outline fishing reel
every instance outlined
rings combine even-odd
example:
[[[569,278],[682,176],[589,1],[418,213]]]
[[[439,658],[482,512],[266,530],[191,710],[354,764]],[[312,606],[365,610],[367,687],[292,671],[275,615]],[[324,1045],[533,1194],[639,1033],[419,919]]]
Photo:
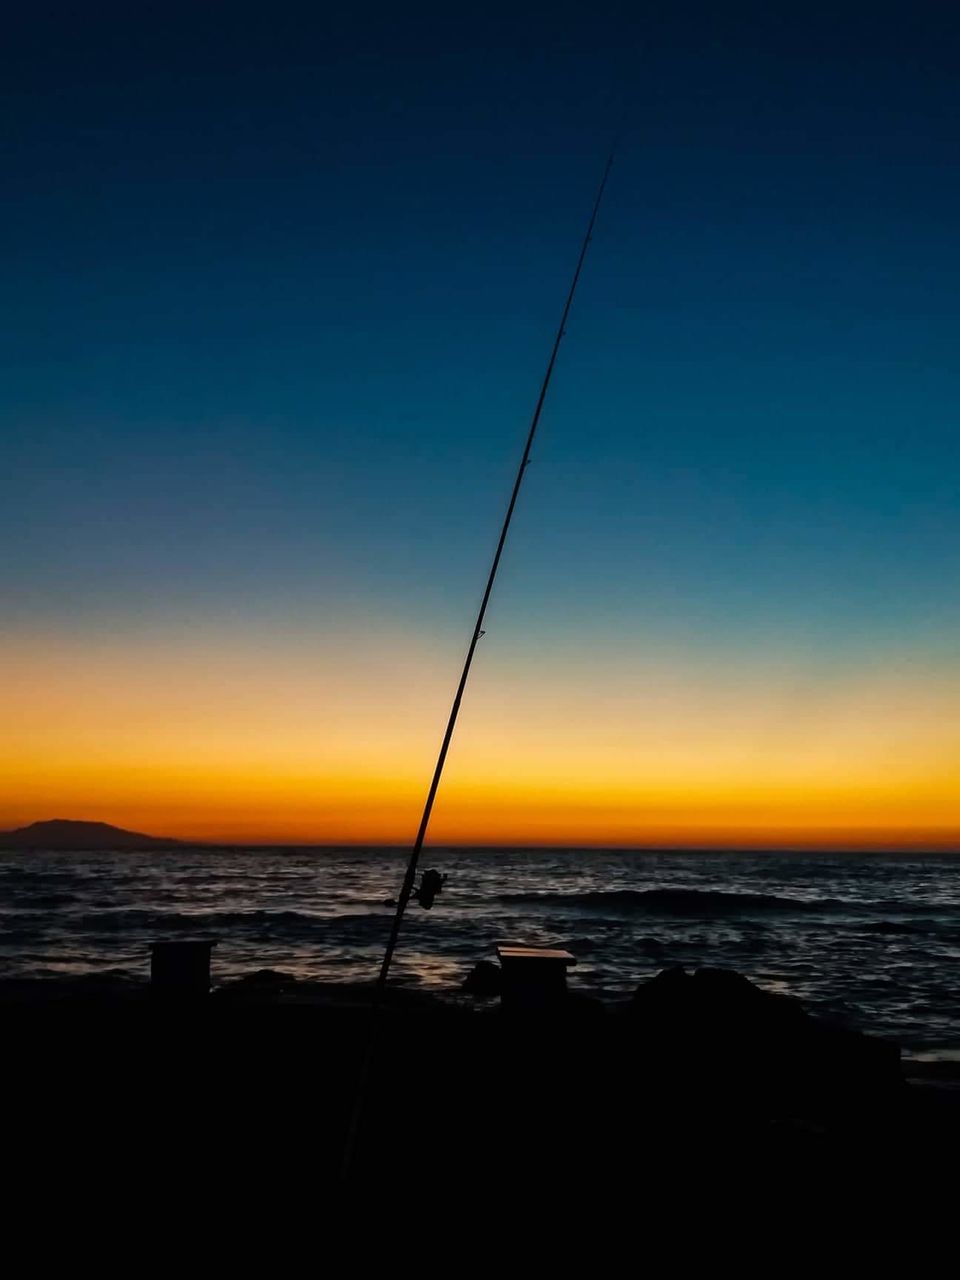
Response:
[[[410,891],[409,897],[417,901],[425,909],[429,909],[433,906],[436,896],[441,893],[443,885],[447,878],[446,874],[442,874],[431,868],[422,874],[419,886]],[[397,906],[397,899],[385,899],[384,906],[392,908]]]
[[[440,894],[447,876],[431,868],[422,874],[419,887],[413,891],[412,895],[424,909],[429,909],[433,906],[436,896]]]

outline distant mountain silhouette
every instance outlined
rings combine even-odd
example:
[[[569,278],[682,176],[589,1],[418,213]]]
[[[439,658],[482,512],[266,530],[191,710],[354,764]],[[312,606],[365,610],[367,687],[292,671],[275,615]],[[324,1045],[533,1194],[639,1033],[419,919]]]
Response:
[[[24,827],[0,833],[0,848],[35,849],[60,849],[74,851],[171,848],[182,846],[184,842],[164,837],[155,837],[123,829],[106,823],[56,819],[36,822]]]

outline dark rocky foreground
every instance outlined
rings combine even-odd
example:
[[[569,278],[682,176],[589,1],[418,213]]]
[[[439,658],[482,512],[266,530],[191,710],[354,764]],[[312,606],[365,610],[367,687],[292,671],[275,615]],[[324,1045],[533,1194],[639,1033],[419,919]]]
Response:
[[[363,988],[298,984],[273,973],[232,984],[194,1005],[164,1004],[139,985],[23,983],[0,991],[9,1118],[5,1162],[30,1186],[51,1182],[85,1191],[134,1183],[149,1197],[264,1203],[287,1189],[337,1181],[355,1117],[357,1130],[348,1172],[349,1182],[400,1196],[414,1187],[475,1195],[483,1189],[618,1186],[659,1193],[676,1184],[720,1187],[733,1170],[749,1180],[831,1175],[880,1163],[892,1175],[948,1158],[960,1133],[955,1093],[905,1082],[896,1047],[810,1018],[792,1000],[764,993],[733,972],[673,970],[640,987],[632,1001],[614,1008],[574,997],[550,1012],[507,1015],[492,1001],[446,1000],[396,990],[379,1010]]]

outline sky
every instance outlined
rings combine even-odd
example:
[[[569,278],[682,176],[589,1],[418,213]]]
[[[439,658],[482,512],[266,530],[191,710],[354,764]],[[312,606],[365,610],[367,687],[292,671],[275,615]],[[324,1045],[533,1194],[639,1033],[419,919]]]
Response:
[[[626,126],[534,451],[430,830],[433,843],[960,849],[960,539],[957,324],[960,307],[960,11],[941,4],[393,4],[225,5],[32,4],[7,18],[2,71],[4,168],[0,551],[0,828],[53,817],[100,820],[171,836],[229,842],[406,842],[413,836],[554,329],[610,136],[623,109]]]

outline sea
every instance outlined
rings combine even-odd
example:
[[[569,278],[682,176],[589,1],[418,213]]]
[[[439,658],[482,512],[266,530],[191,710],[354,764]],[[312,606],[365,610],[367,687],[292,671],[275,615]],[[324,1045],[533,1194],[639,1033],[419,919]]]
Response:
[[[560,946],[574,953],[571,986],[608,999],[624,999],[643,981],[672,965],[736,968],[764,988],[797,997],[810,1011],[899,1041],[906,1055],[929,1060],[960,1058],[960,856],[903,854],[466,849],[425,850],[423,867],[434,867],[448,878],[432,910],[409,906],[392,972],[396,983],[454,993],[477,960],[494,958],[497,943]],[[404,850],[363,848],[180,849],[167,852],[0,852],[0,979],[73,978],[94,974],[145,981],[151,941],[169,938],[213,938],[215,984],[267,967],[306,980],[369,982],[378,969],[405,863]]]

